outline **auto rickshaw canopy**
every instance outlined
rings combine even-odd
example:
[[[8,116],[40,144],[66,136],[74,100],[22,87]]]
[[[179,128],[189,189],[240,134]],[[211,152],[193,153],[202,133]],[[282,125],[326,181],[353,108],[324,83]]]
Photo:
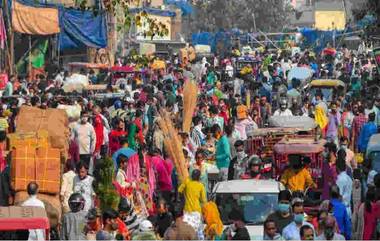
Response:
[[[38,207],[26,207],[11,206],[7,207],[0,207],[0,230],[9,231],[19,230],[38,229],[42,229],[46,230],[50,229],[49,219],[48,218],[45,209]]]
[[[302,154],[319,153],[324,151],[324,145],[326,144],[326,140],[322,139],[315,141],[314,139],[310,138],[288,138],[284,137],[281,141],[274,145],[274,152],[278,154]]]
[[[340,87],[338,86],[344,87],[346,86],[344,82],[340,80],[332,79],[319,79],[311,81],[310,85],[312,88],[315,87],[330,87],[335,88]]]

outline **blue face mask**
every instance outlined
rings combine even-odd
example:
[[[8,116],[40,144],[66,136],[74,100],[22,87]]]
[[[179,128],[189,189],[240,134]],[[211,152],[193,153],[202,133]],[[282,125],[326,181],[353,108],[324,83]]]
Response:
[[[279,203],[278,206],[278,211],[281,213],[288,213],[289,211],[290,205],[285,203]]]
[[[296,224],[302,224],[304,220],[304,214],[295,214],[294,216],[294,220]]]

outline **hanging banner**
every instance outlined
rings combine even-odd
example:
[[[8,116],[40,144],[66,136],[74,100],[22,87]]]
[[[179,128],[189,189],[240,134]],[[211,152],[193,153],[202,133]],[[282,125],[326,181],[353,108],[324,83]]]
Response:
[[[59,23],[58,13],[58,9],[51,8],[33,7],[28,6],[21,4],[16,1],[12,1],[12,25],[15,31],[21,33],[33,35],[48,35],[55,34],[60,32]]]

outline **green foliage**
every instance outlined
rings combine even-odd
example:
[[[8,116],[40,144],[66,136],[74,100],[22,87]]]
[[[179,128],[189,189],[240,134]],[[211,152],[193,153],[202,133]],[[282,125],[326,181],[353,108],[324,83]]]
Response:
[[[117,18],[118,23],[116,27],[117,31],[125,30],[129,30],[132,25],[140,26],[145,22],[149,25],[148,30],[143,33],[144,35],[149,36],[153,39],[154,36],[157,35],[161,36],[168,35],[169,31],[165,24],[155,20],[144,11],[134,14],[130,13],[129,9],[132,4],[139,7],[143,0],[102,0],[103,5],[106,12],[112,15]],[[88,0],[76,0],[76,6],[83,10],[90,10],[94,12],[94,15],[97,15],[99,11],[97,7],[88,7]]]
[[[376,17],[377,17],[377,23],[369,26],[365,29],[365,35],[369,36],[374,35],[379,35],[380,31],[380,1],[378,0],[368,0],[359,3],[355,3],[353,10],[352,10],[354,18],[358,21],[365,17],[367,15],[372,15]]]
[[[107,157],[107,158],[100,161],[99,167],[95,176],[97,181],[94,184],[94,189],[98,198],[99,198],[101,211],[109,208],[117,209],[120,198],[113,185],[114,177],[114,173],[115,173],[113,161],[111,158]]]

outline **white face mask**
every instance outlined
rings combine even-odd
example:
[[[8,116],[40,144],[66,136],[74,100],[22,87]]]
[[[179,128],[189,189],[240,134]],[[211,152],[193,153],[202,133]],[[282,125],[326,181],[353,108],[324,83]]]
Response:
[[[237,229],[235,224],[233,222],[229,227],[232,232],[236,232]]]
[[[246,155],[247,154],[243,151],[239,151],[238,153],[237,151],[237,158],[239,159],[243,159]]]

